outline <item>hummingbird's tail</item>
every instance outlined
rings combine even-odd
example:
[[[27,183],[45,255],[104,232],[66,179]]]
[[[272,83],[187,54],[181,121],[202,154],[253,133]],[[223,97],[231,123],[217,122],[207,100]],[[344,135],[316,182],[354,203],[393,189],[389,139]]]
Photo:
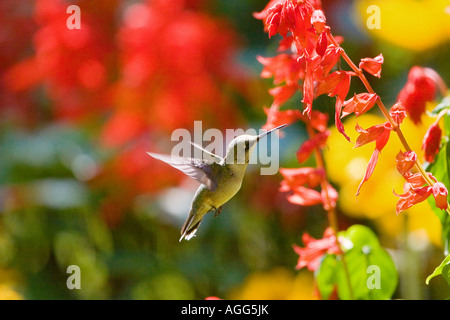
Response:
[[[197,210],[191,209],[191,210],[181,230],[181,236],[179,240],[181,242],[182,239],[189,240],[196,235],[195,234],[201,223],[204,215],[207,211],[205,212],[198,212],[202,210]]]

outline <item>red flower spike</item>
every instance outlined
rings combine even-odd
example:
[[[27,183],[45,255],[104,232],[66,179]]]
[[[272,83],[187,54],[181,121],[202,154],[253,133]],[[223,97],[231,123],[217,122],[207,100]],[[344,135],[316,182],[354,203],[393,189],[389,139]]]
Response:
[[[371,109],[375,104],[379,96],[374,93],[361,93],[357,95],[356,94],[350,99],[343,103],[344,108],[342,114],[342,118],[354,112],[357,117]]]
[[[361,61],[359,65],[359,69],[362,69],[375,76],[379,78],[381,77],[380,72],[381,74],[381,66],[384,62],[384,58],[382,54],[381,54],[374,58],[367,58],[361,59]]]
[[[322,239],[315,239],[311,237],[308,233],[303,233],[302,240],[305,246],[304,248],[301,247],[295,244],[293,246],[294,251],[299,255],[298,262],[295,269],[300,269],[306,266],[309,270],[314,271],[320,266],[321,259],[323,255],[327,253],[332,254],[336,254],[340,253],[339,247],[336,242],[336,237],[330,227],[325,230],[325,231]]]
[[[439,152],[442,133],[442,131],[439,126],[438,122],[434,122],[428,129],[424,137],[422,145],[422,149],[424,150],[424,156],[426,161],[429,162],[433,162],[435,157],[438,153]]]
[[[324,30],[326,23],[326,19],[324,14],[322,10],[315,10],[312,15],[311,18],[311,23],[314,27],[317,33],[318,34],[322,34]]]
[[[398,102],[392,106],[390,111],[390,115],[397,124],[398,125],[400,125],[406,117],[407,116],[406,111],[404,107],[401,102]]]
[[[397,168],[400,174],[403,176],[413,168],[417,159],[417,156],[415,152],[411,150],[404,153],[401,151],[396,155]]]
[[[444,184],[440,182],[436,182],[432,187],[432,192],[435,199],[436,206],[439,208],[444,210],[447,209],[448,204],[447,200],[448,192]]]
[[[279,126],[283,124],[290,124],[300,119],[302,116],[301,112],[298,110],[291,110],[279,111],[275,109],[265,108],[264,109],[265,114],[266,112],[267,118],[267,122],[262,128],[266,130],[269,130]]]

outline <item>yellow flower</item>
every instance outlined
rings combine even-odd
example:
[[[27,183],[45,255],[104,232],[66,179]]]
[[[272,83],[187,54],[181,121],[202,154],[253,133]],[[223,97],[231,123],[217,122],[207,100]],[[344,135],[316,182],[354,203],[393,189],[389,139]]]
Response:
[[[423,51],[450,40],[450,15],[445,11],[449,4],[448,0],[397,0],[393,1],[383,0],[360,0],[355,2],[355,17],[359,22],[362,30],[366,30],[373,36],[384,40],[403,48],[416,51]],[[369,29],[366,25],[367,19],[371,19],[371,16],[376,13],[372,11],[367,12],[370,5],[375,5],[379,7],[380,28]]]
[[[316,299],[314,293],[313,276],[312,272],[302,271],[296,274],[292,271],[286,268],[278,267],[266,272],[255,272],[249,275],[241,286],[233,290],[230,294],[230,299],[235,300],[309,300]]]

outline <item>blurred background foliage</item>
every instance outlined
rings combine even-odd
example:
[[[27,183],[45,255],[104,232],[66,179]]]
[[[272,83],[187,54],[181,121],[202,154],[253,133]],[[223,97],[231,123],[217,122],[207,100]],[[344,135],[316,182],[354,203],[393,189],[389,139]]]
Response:
[[[209,295],[229,299],[316,299],[312,272],[294,270],[298,257],[291,248],[294,243],[301,244],[301,235],[306,231],[318,239],[327,225],[326,214],[321,207],[304,208],[290,204],[278,191],[280,176],[259,176],[258,165],[251,165],[240,192],[226,205],[218,218],[207,216],[195,239],[179,243],[179,232],[197,185],[172,168],[147,157],[146,152],[170,152],[170,133],[177,128],[192,129],[195,120],[203,120],[203,128],[259,128],[266,122],[263,107],[271,105],[270,82],[259,78],[260,67],[255,55],[275,55],[276,41],[269,41],[261,23],[251,15],[265,8],[267,0],[157,0],[151,1],[91,0],[1,0],[0,9],[0,299],[203,299]],[[355,149],[333,130],[326,155],[330,178],[339,191],[339,222],[342,230],[357,222],[370,226],[394,258],[400,273],[399,285],[393,298],[441,299],[450,295],[444,279],[433,279],[428,287],[424,280],[443,259],[439,222],[426,203],[413,207],[407,214],[395,215],[396,199],[391,190],[401,190],[402,180],[395,167],[395,159],[399,146],[393,138],[381,155],[375,172],[356,201],[354,195],[372,151],[370,147]],[[343,45],[354,61],[383,53],[385,60],[381,79],[370,79],[376,91],[388,106],[393,104],[411,66],[415,64],[435,68],[450,85],[450,22],[446,0],[369,1],[361,0],[322,0],[332,32],[345,38]],[[302,126],[298,124],[287,129],[281,143],[281,167],[296,167],[295,151],[306,137]],[[408,121],[404,125],[406,137],[418,152],[429,121],[416,128]],[[374,3],[381,8],[381,29],[367,30],[365,22],[369,15],[365,10]],[[66,289],[67,267],[74,264],[81,268],[81,290]],[[66,8],[72,4],[81,7],[81,30],[68,30]],[[357,121],[363,126],[383,121],[375,111]],[[332,100],[322,96],[314,106],[333,113]],[[350,92],[362,92],[362,86],[354,81]],[[351,129],[356,120],[350,117],[344,124]],[[289,102],[301,109],[299,99]]]

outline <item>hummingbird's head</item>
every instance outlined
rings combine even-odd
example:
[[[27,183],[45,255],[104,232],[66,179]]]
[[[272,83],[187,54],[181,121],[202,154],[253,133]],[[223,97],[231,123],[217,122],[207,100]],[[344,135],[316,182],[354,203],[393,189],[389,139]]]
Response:
[[[287,125],[282,125],[275,128],[265,132],[259,135],[249,135],[245,134],[237,137],[231,141],[227,149],[226,162],[229,164],[248,164],[251,155],[258,141],[262,138],[274,131],[280,129]]]

